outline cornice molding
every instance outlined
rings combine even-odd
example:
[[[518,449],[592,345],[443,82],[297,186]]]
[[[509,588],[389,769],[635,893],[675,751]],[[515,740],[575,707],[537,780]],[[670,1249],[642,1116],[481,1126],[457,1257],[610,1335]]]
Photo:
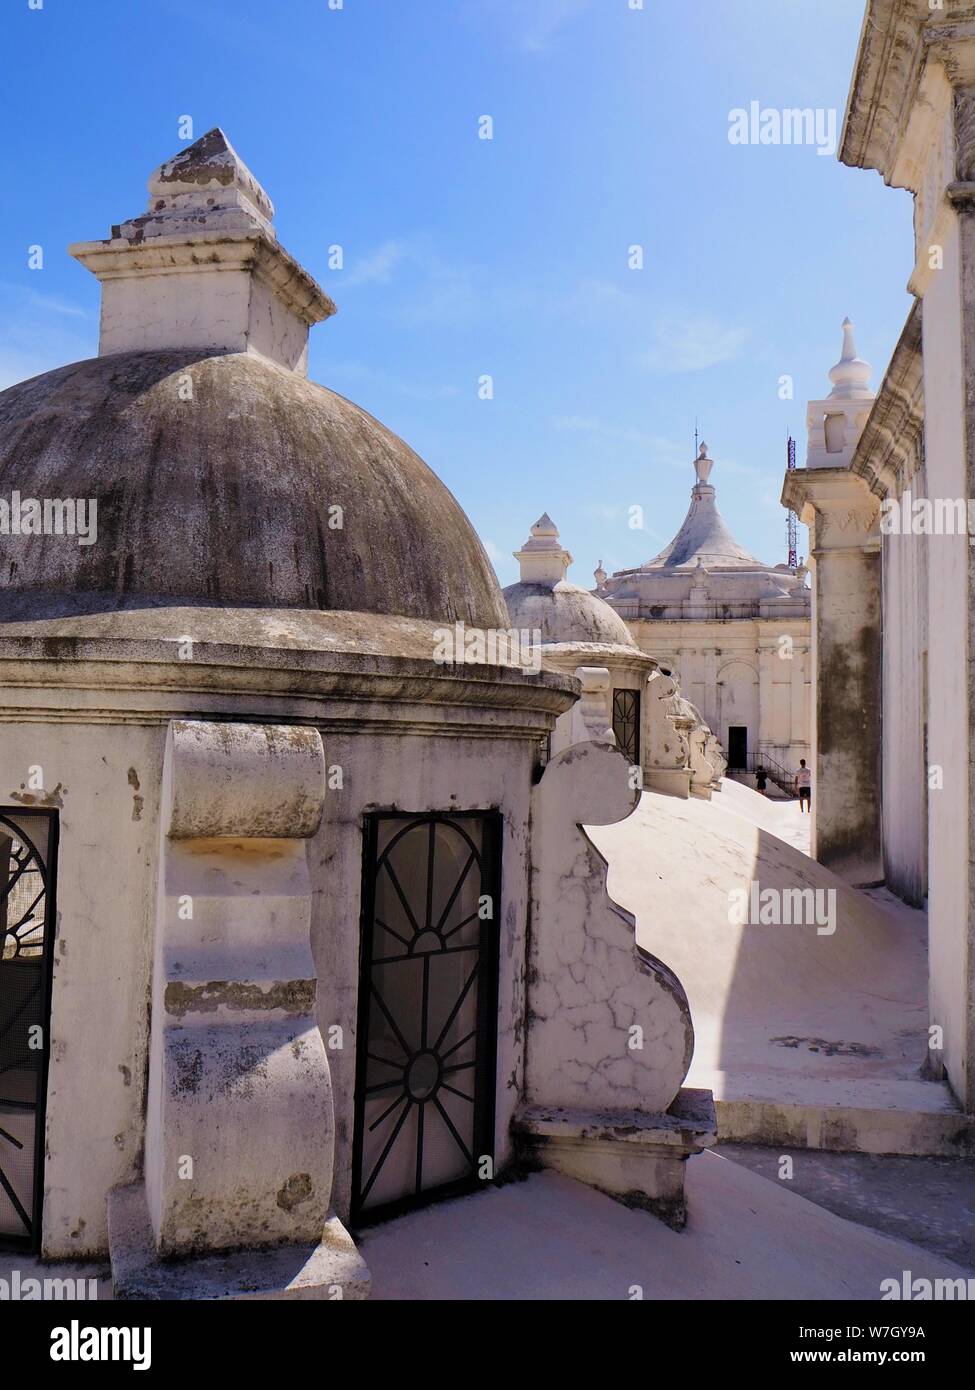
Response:
[[[911,309],[850,466],[852,472],[858,474],[877,497],[898,496],[911,481],[922,459],[924,412],[921,300],[917,300]]]

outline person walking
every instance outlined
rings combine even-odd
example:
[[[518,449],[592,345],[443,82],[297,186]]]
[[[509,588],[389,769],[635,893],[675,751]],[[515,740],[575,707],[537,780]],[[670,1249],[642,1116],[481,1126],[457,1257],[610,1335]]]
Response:
[[[767,775],[763,767],[759,766],[756,770],[756,789],[763,796],[767,796]]]
[[[804,759],[800,759],[800,766],[795,777],[795,787],[798,794],[800,809],[800,813],[804,811],[811,813],[811,772],[807,767]]]

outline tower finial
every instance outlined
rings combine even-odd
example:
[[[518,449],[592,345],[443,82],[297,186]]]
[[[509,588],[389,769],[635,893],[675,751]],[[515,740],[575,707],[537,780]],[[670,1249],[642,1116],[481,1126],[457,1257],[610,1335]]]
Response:
[[[694,463],[697,485],[704,485],[708,484],[711,471],[713,467],[714,460],[708,456],[708,447],[706,442],[701,441]]]
[[[546,511],[531,527],[529,538],[520,550],[513,553],[521,566],[521,583],[544,584],[552,588],[565,578],[566,570],[572,562],[572,555],[561,545],[558,529]]]
[[[336,312],[329,296],[276,241],[271,200],[220,129],[216,127],[160,165],[149,178],[150,203],[145,213],[113,225],[108,240],[76,243],[69,252],[96,276],[103,286],[99,346],[100,355],[131,351],[200,349],[210,351],[253,352],[305,377],[309,328]]]
[[[841,358],[830,370],[829,377],[834,386],[830,396],[837,398],[849,398],[864,397],[870,394],[868,387],[871,373],[871,365],[858,356],[854,336],[854,325],[849,317],[845,317],[842,325],[843,339]]]

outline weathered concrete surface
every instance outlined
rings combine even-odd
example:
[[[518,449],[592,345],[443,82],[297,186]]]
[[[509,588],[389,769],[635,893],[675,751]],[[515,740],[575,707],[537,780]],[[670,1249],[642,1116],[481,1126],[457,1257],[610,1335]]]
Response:
[[[813,589],[812,618],[813,683],[812,758],[813,856],[850,882],[862,886],[882,881],[880,821],[881,789],[881,619],[879,501],[862,478],[845,468],[820,465],[786,472],[782,503],[796,512],[810,530]]]
[[[882,665],[882,730],[881,823],[884,877],[887,887],[914,906],[922,906],[927,895],[928,769],[926,759],[928,710],[928,553],[931,539],[899,530],[881,535]],[[850,465],[882,501],[900,501],[910,515],[913,500],[928,497],[923,436],[924,419],[921,300],[915,301]]]
[[[609,743],[590,741],[574,745],[550,761],[532,794],[531,909],[527,974],[527,1027],[524,1105],[515,1116],[516,1131],[539,1161],[627,1199],[638,1200],[677,1226],[684,1221],[683,1182],[686,1157],[714,1140],[715,1128],[710,1093],[702,1096],[696,1112],[683,1123],[668,1116],[687,1071],[693,1047],[693,1028],[683,988],[667,964],[637,945],[632,917],[613,902],[606,889],[606,863],[582,827],[583,822],[609,825],[630,815],[639,795],[632,785],[628,760]],[[689,1113],[694,1098],[679,1092]]]
[[[5,536],[0,615],[5,620],[184,601],[283,608],[357,610],[507,629],[507,613],[492,567],[469,521],[449,491],[408,446],[353,403],[258,355],[177,350],[116,353],[59,369],[0,392],[0,489],[6,496],[96,500],[98,541],[84,546],[59,535]]]
[[[300,840],[315,834],[323,814],[326,768],[321,740],[314,731],[294,726],[237,724],[174,720],[172,730],[174,752],[170,836],[177,840],[221,838]]]
[[[328,1216],[317,1240],[279,1245],[273,1248],[215,1252],[169,1262],[159,1261],[142,1184],[114,1190],[109,1199],[109,1220],[112,1256],[112,1294],[117,1300],[193,1300],[358,1301],[369,1297],[370,1274],[349,1233],[333,1214]]]
[[[963,1277],[975,1271],[970,1186],[966,1187],[967,1166],[956,1161],[797,1153],[793,1183],[776,1178],[779,1151],[734,1146],[690,1160],[686,1168],[691,1220],[679,1235],[647,1215],[560,1175],[545,1174],[421,1211],[366,1232],[358,1239],[372,1274],[373,1299],[631,1299],[634,1284],[642,1285],[644,1299],[877,1299],[880,1278],[899,1277],[905,1268],[922,1277]],[[9,1279],[15,1267],[26,1278],[98,1278],[98,1297],[108,1300],[113,1292],[108,1269],[97,1265],[44,1265],[18,1254],[0,1256],[0,1278]]]
[[[975,1274],[975,1160],[943,1157],[888,1156],[817,1152],[728,1143],[715,1150],[724,1157],[774,1181],[842,1217],[901,1240],[910,1241],[939,1256],[957,1261]],[[781,1158],[786,1155],[792,1159],[792,1179],[780,1180]]]
[[[338,1029],[343,1044],[329,1053],[335,1108],[336,1178],[333,1202],[340,1219],[348,1209],[352,1135],[363,811],[377,808],[412,811],[500,809],[505,822],[498,1072],[497,1161],[510,1157],[509,1122],[521,1095],[523,1067],[525,922],[528,896],[528,810],[535,750],[580,689],[573,677],[486,666],[438,667],[428,659],[436,622],[372,614],[205,608],[141,609],[24,625],[0,639],[3,691],[0,766],[8,801],[61,806],[58,932],[55,957],[45,1183],[45,1255],[57,1259],[99,1255],[107,1249],[106,1192],[138,1179],[142,1166],[150,971],[159,843],[159,802],[165,740],[170,721],[212,715],[218,721],[302,724],[322,728],[328,769],[344,771],[341,785],[331,775],[323,821],[309,848],[313,900],[311,934],[318,981],[317,1021],[323,1030]],[[30,765],[42,765],[43,789],[26,789]],[[192,652],[180,660],[180,633],[193,637]],[[214,991],[195,997],[209,1008]]]
[[[680,1299],[765,1300],[880,1299],[882,1280],[909,1270],[917,1277],[966,1277],[967,1271],[945,1259],[855,1225],[710,1152],[690,1159],[687,1164],[688,1224],[681,1233],[561,1175],[541,1174],[476,1196],[430,1208],[368,1231],[361,1244],[373,1278],[373,1299],[581,1300]]]
[[[514,1128],[528,1161],[578,1179],[631,1206],[653,1213],[674,1229],[683,1229],[686,1222],[685,1167],[688,1157],[715,1144],[717,1128],[712,1092],[683,1087],[667,1112],[655,1114],[640,1110],[613,1110],[591,1111],[541,1106],[524,1107],[515,1117]]]
[[[628,818],[640,794],[629,785],[629,766],[621,753],[610,745],[588,742],[571,747],[549,763],[532,796],[532,896],[529,968],[526,1100],[528,1104],[594,1110],[613,1109],[664,1112],[671,1105],[686,1074],[693,1047],[693,1030],[684,990],[669,965],[638,946],[632,917],[615,904],[607,892],[605,862],[581,827],[583,822],[605,826]]]
[[[972,1140],[971,1129],[945,1086],[921,1078],[928,1047],[924,917],[892,899],[864,895],[761,826],[777,815],[795,816],[794,808],[773,803],[728,780],[714,802],[680,801],[649,791],[629,821],[588,832],[610,863],[609,890],[636,915],[639,942],[668,962],[685,986],[695,1024],[696,1049],[687,1084],[713,1088],[722,1137],[885,1152],[956,1152]],[[752,883],[779,891],[806,887],[835,893],[835,932],[822,934],[812,925],[738,925],[729,920],[730,894]]]
[[[304,1242],[315,1248],[330,1216],[335,1128],[326,1048],[315,1015],[317,983],[310,939],[313,900],[306,843],[321,824],[327,790],[322,736],[312,728],[177,720],[170,725],[164,757],[145,1143],[145,1198],[131,1198],[144,1205],[159,1257],[201,1256],[219,1251]],[[127,1242],[133,1229],[130,1219],[111,1227],[113,1265],[126,1257],[114,1245],[117,1230]]]

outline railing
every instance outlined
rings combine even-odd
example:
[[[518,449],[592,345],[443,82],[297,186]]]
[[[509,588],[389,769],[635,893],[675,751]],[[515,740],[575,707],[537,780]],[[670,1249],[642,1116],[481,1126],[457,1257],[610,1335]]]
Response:
[[[764,751],[746,753],[746,771],[753,772],[759,767],[763,767],[769,779],[785,793],[791,797],[795,797],[795,773],[788,769],[776,759],[772,757]]]

